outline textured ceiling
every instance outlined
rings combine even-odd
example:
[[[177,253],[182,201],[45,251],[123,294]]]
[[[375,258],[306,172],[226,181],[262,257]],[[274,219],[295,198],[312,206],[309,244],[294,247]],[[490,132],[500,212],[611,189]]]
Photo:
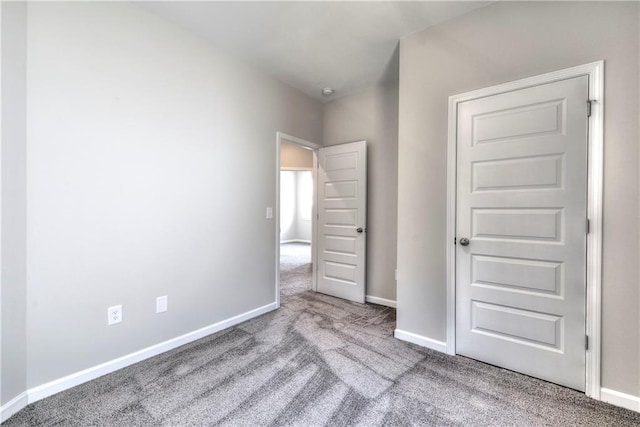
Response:
[[[410,34],[453,18],[491,3],[486,1],[354,2],[331,1],[309,2],[208,2],[163,1],[159,2],[142,2],[138,4],[206,39],[224,50],[229,51],[261,70],[317,99],[324,100],[333,99],[356,92],[374,84],[397,77],[398,40]],[[319,93],[323,87],[333,87],[337,92],[327,99]]]

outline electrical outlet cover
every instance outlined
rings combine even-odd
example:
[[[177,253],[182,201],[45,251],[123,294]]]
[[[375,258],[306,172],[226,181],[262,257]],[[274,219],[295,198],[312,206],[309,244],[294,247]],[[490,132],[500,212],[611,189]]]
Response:
[[[122,305],[116,305],[118,306],[113,306],[108,308],[108,325],[111,325],[122,322]]]

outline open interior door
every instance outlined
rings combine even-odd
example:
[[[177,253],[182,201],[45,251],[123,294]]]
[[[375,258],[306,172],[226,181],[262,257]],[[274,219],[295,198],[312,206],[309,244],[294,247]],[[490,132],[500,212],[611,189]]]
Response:
[[[365,303],[366,255],[366,242],[367,170],[366,141],[350,143],[320,148],[318,152],[318,261],[317,291],[323,293],[361,303]]]

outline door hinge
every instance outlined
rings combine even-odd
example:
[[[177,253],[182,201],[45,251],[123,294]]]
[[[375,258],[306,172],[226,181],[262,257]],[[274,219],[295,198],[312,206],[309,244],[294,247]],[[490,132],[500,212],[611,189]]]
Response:
[[[454,245],[458,244],[457,243],[457,237],[454,237]]]
[[[587,117],[591,117],[592,113],[592,102],[594,101],[588,100],[587,101]]]
[[[585,230],[586,234],[589,234],[590,232],[590,221],[587,217],[585,224]]]
[[[589,336],[587,335],[585,335],[585,350],[589,350]]]

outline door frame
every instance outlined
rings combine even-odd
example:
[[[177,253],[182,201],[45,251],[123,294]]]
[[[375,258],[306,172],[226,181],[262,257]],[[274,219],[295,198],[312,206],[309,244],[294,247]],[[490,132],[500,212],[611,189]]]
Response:
[[[321,145],[281,132],[276,132],[276,196],[274,210],[275,248],[275,276],[276,308],[280,308],[280,201],[281,143],[288,143],[312,150],[313,154],[312,178],[313,184],[312,209],[312,222],[311,226],[312,230],[311,249],[312,271],[312,290],[316,291],[317,287],[316,276],[317,278],[317,174],[317,151]]]
[[[588,338],[588,350],[586,350],[585,387],[585,395],[599,400],[601,391],[601,317],[603,189],[604,177],[603,173],[604,147],[603,131],[604,111],[604,60],[586,64],[455,95],[449,97],[447,164],[447,194],[446,255],[447,282],[446,329],[447,338],[446,352],[451,355],[456,355],[456,254],[454,240],[456,236],[457,119],[457,109],[458,103],[581,76],[588,76],[589,94],[592,106],[591,117],[588,122],[587,151],[588,155],[587,174],[587,213],[589,220],[589,232],[587,236],[586,271],[586,334]]]

